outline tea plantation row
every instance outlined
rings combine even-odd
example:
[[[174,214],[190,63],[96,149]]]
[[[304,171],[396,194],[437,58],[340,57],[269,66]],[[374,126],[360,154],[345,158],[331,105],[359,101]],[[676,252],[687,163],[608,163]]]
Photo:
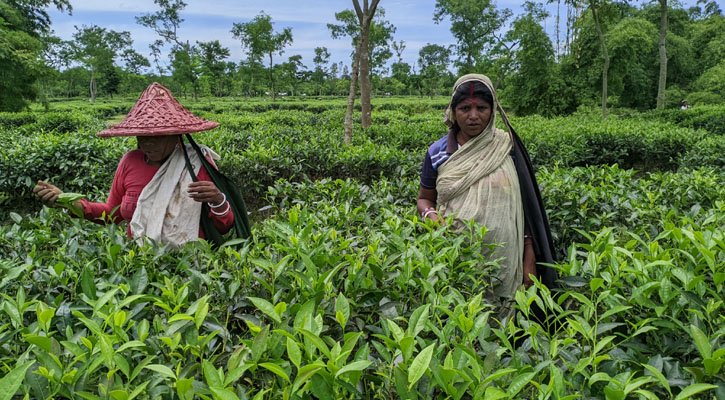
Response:
[[[268,191],[272,215],[254,226],[254,240],[239,249],[211,250],[200,242],[175,252],[129,242],[122,228],[95,226],[48,209],[34,216],[12,214],[12,223],[0,227],[1,283],[0,361],[7,371],[32,361],[19,392],[35,397],[142,398],[206,396],[210,398],[450,398],[603,398],[711,398],[725,394],[722,366],[725,359],[723,289],[725,282],[725,210],[723,176],[710,173],[667,173],[632,181],[631,171],[591,168],[545,172],[551,182],[580,179],[593,196],[561,203],[552,214],[559,237],[585,235],[580,244],[570,246],[558,267],[565,283],[557,296],[540,285],[518,295],[518,323],[500,327],[479,297],[497,263],[481,257],[480,249],[463,244],[480,241],[486,228],[474,226],[462,236],[421,222],[414,214],[411,198],[415,182],[381,180],[368,187],[352,181],[280,182]],[[529,313],[534,303],[554,314],[553,327],[543,326]],[[691,196],[670,196],[673,188]],[[631,197],[624,193],[634,188],[642,188]]]
[[[374,126],[364,131],[358,129],[352,146],[345,146],[341,139],[344,110],[333,109],[318,113],[306,111],[226,112],[221,114],[202,112],[203,116],[221,123],[215,131],[197,134],[198,141],[209,145],[222,155],[221,168],[244,187],[252,199],[257,197],[278,178],[298,180],[305,176],[312,178],[328,177],[339,178],[353,177],[364,182],[370,182],[382,176],[404,176],[412,179],[418,175],[423,154],[428,145],[443,134],[440,110],[430,110],[419,114],[385,110],[374,113]],[[514,118],[513,123],[527,145],[535,166],[576,166],[605,164],[647,171],[686,169],[702,167],[724,168],[725,133],[685,128],[664,122],[620,117],[604,122],[595,117],[582,114],[551,119],[538,117]],[[134,139],[98,139],[93,135],[105,125],[89,112],[43,114],[32,123],[29,116],[0,115],[0,159],[0,191],[10,199],[28,199],[28,192],[34,181],[40,178],[63,183],[68,191],[87,192],[96,189],[104,192],[110,183],[117,161],[123,153],[135,147]]]
[[[341,145],[341,109],[250,112],[201,111],[207,118],[221,122],[221,128],[197,137],[223,155],[222,169],[241,183],[255,211],[254,240],[215,251],[200,242],[172,252],[127,241],[123,227],[94,225],[29,201],[28,189],[36,178],[47,178],[69,190],[87,192],[103,200],[119,156],[136,145],[133,139],[101,140],[92,136],[103,124],[88,112],[63,113],[75,128],[39,131],[42,119],[24,121],[0,130],[0,255],[0,394],[39,397],[130,400],[134,398],[287,399],[342,398],[626,399],[725,399],[725,179],[718,154],[691,154],[696,146],[723,135],[664,122],[621,117],[604,123],[584,114],[548,120],[536,117],[516,118],[513,122],[531,151],[556,241],[563,287],[554,291],[539,285],[517,294],[518,319],[501,327],[480,297],[498,263],[483,257],[478,246],[486,228],[473,225],[462,236],[420,221],[414,210],[418,169],[426,146],[441,135],[441,110],[404,109],[376,111],[374,127],[357,135],[351,147]],[[533,315],[532,306],[546,310],[551,317],[545,325]]]

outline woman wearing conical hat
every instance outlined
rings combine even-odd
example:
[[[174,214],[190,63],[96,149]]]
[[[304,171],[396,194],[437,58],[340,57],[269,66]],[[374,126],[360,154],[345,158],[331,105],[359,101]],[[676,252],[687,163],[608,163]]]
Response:
[[[122,122],[97,134],[101,137],[137,136],[138,148],[125,154],[119,162],[107,201],[103,203],[95,203],[83,199],[75,202],[74,206],[81,210],[84,218],[99,223],[128,221],[128,237],[148,238],[160,243],[178,246],[204,236],[200,224],[203,203],[208,204],[208,216],[219,231],[225,234],[233,226],[234,216],[226,197],[211,180],[199,157],[192,151],[187,155],[199,181],[195,182],[189,173],[182,147],[181,134],[204,131],[217,127],[218,123],[196,117],[183,107],[164,86],[154,82],[147,88]],[[40,180],[33,192],[48,204],[52,206],[63,192],[55,186]],[[207,147],[202,146],[206,159],[212,162],[220,157]]]
[[[499,320],[512,317],[515,292],[524,285],[531,286],[533,277],[538,277],[549,286],[555,285],[556,272],[537,263],[553,263],[554,252],[546,215],[528,155],[520,140],[513,130],[496,97],[495,91],[488,76],[471,74],[458,78],[444,120],[449,129],[448,134],[431,145],[427,151],[423,162],[417,208],[422,217],[445,223],[445,218],[451,217],[454,229],[463,229],[467,221],[473,220],[487,227],[486,242],[498,244],[489,258],[501,260],[499,273],[491,278],[491,284],[486,290],[485,297],[494,307]],[[510,132],[494,128],[497,107]]]

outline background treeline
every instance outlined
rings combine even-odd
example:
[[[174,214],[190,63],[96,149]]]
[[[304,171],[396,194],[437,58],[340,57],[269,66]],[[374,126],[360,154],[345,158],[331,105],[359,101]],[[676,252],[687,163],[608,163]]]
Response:
[[[405,41],[395,39],[395,21],[388,21],[381,2],[367,31],[367,59],[373,95],[409,95],[430,96],[446,94],[459,73],[484,72],[493,78],[504,104],[520,114],[556,115],[574,112],[579,106],[601,105],[603,88],[606,95],[604,101],[609,107],[652,109],[657,105],[663,26],[666,34],[665,96],[663,106],[676,107],[685,98],[691,104],[715,104],[725,102],[725,18],[717,2],[701,0],[687,9],[677,2],[557,1],[556,21],[567,21],[550,38],[542,25],[549,15],[541,3],[527,2],[519,16],[488,1],[438,0],[433,18],[437,22],[451,21],[451,31],[458,43],[448,46],[430,43],[419,50],[417,64],[404,63]],[[181,1],[156,1],[159,10],[136,17],[139,24],[155,31],[160,39],[150,45],[150,59],[134,50],[131,35],[97,26],[78,26],[71,42],[52,36],[51,22],[45,10],[52,5],[62,10],[72,9],[69,0],[1,0],[0,11],[0,110],[20,111],[33,100],[74,97],[135,96],[154,80],[165,84],[182,97],[215,96],[343,96],[349,93],[353,64],[349,60],[334,62],[325,46],[316,48],[313,65],[303,65],[301,55],[281,56],[295,38],[291,28],[275,28],[271,16],[262,13],[245,23],[234,23],[230,33],[244,49],[246,58],[239,62],[230,61],[230,50],[217,41],[194,42],[177,37],[186,4]],[[354,10],[341,10],[322,35],[331,35],[334,39],[351,40],[354,55],[361,29]],[[607,86],[603,87],[604,68]]]

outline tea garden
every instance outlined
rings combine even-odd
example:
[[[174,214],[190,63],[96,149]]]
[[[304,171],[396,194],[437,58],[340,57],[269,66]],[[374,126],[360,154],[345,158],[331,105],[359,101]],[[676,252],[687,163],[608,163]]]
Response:
[[[120,156],[136,146],[134,138],[98,139],[94,134],[131,107],[130,99],[92,105],[75,102],[54,103],[51,110],[0,115],[0,398],[68,398],[129,400],[138,398],[265,399],[399,398],[410,399],[725,399],[725,115],[725,106],[641,113],[619,109],[605,121],[584,109],[566,118],[515,117],[511,120],[532,156],[558,251],[561,289],[538,285],[517,294],[518,318],[501,327],[480,296],[498,263],[473,246],[487,233],[485,227],[472,225],[461,235],[420,219],[415,210],[419,168],[426,147],[443,134],[442,115],[447,99],[376,98],[371,129],[356,128],[352,146],[342,144],[344,101],[326,98],[301,101],[219,100],[185,104],[196,114],[220,123],[220,127],[195,137],[221,154],[220,169],[241,185],[252,214],[254,239],[234,242],[215,251],[202,241],[174,251],[151,245],[141,247],[126,238],[124,227],[99,225],[73,218],[61,210],[44,208],[30,194],[38,178],[104,201]],[[533,317],[534,306],[549,312],[547,323]]]

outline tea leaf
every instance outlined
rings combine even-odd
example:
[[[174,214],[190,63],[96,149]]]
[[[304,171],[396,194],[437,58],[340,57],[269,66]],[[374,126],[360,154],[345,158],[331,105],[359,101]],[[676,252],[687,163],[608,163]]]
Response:
[[[424,329],[428,321],[430,305],[425,305],[417,308],[411,315],[406,333],[409,336],[415,337]]]
[[[149,380],[148,380],[139,385],[133,390],[129,396],[128,400],[132,400],[143,392],[151,381]],[[133,380],[133,378],[130,379]]]
[[[42,336],[32,335],[28,335],[23,339],[27,342],[35,345],[39,347],[49,353],[51,352],[52,348],[52,343],[50,338]]]
[[[278,323],[281,323],[281,319],[277,314],[273,305],[268,301],[264,299],[255,297],[247,297],[255,306],[258,309]]]
[[[210,361],[204,360],[202,364],[204,376],[206,380],[207,385],[210,387],[223,387],[223,383],[218,371]]]
[[[111,397],[115,400],[128,400],[129,395],[126,391],[122,390],[114,390],[109,393]]]
[[[143,294],[146,289],[148,285],[148,275],[145,266],[141,266],[141,267],[133,276],[130,283],[131,291],[136,294]]]
[[[413,360],[409,368],[408,379],[409,382],[408,389],[409,391],[417,381],[421,378],[428,368],[429,365],[432,358],[435,347],[435,342],[421,351]]]
[[[25,376],[27,369],[31,367],[36,361],[31,361],[16,367],[3,377],[0,381],[0,400],[11,400],[21,385]]]
[[[321,338],[317,335],[305,329],[301,329],[300,331],[305,337],[309,341],[328,358],[330,357],[330,350]]]
[[[487,386],[484,396],[484,400],[496,400],[506,398],[508,397],[506,393],[502,390],[498,388],[493,386],[489,386],[488,388]]]
[[[361,371],[369,367],[372,363],[366,360],[362,360],[360,361],[356,361],[346,365],[336,372],[335,377],[336,378],[345,373],[353,371]]]
[[[286,341],[286,348],[288,356],[290,360],[295,366],[299,370],[302,358],[301,351],[297,343],[293,339],[287,338]]]
[[[179,379],[175,384],[176,390],[178,395],[180,399],[185,400],[192,400],[194,396],[193,383],[194,379],[186,378],[184,379]]]
[[[325,368],[319,364],[309,364],[311,365],[306,365],[299,369],[292,388],[291,394],[295,394],[301,387],[317,373],[320,369]]]
[[[167,366],[159,364],[151,364],[145,366],[145,369],[148,369],[158,373],[162,375],[167,378],[174,379],[176,379],[176,376],[172,370]]]
[[[695,383],[688,386],[681,391],[675,398],[675,400],[684,400],[704,391],[718,388],[718,386],[710,384],[699,383]]]
[[[516,396],[531,380],[536,374],[536,372],[529,372],[527,373],[519,374],[514,378],[508,388],[506,394],[511,398],[516,398]]]
[[[700,354],[703,359],[712,358],[712,346],[708,338],[699,328],[694,325],[690,325],[690,333]]]
[[[93,272],[91,270],[89,266],[85,266],[81,273],[81,287],[84,294],[89,298],[94,300],[97,298],[96,293],[97,289],[94,280]]]
[[[233,392],[227,389],[220,388],[216,387],[211,387],[209,388],[212,392],[215,400],[239,400],[239,397]]]
[[[654,367],[648,364],[642,364],[642,366],[646,368],[658,381],[660,385],[665,388],[670,395],[671,395],[671,391],[669,383],[666,377],[658,370]]]
[[[336,315],[336,319],[343,329],[344,330],[346,324],[349,319],[350,315],[350,307],[347,299],[341,291],[336,299],[335,305]]]
[[[260,363],[259,366],[264,368],[274,373],[282,378],[286,381],[291,384],[291,382],[288,375],[287,374],[281,367],[276,364],[272,363]]]

